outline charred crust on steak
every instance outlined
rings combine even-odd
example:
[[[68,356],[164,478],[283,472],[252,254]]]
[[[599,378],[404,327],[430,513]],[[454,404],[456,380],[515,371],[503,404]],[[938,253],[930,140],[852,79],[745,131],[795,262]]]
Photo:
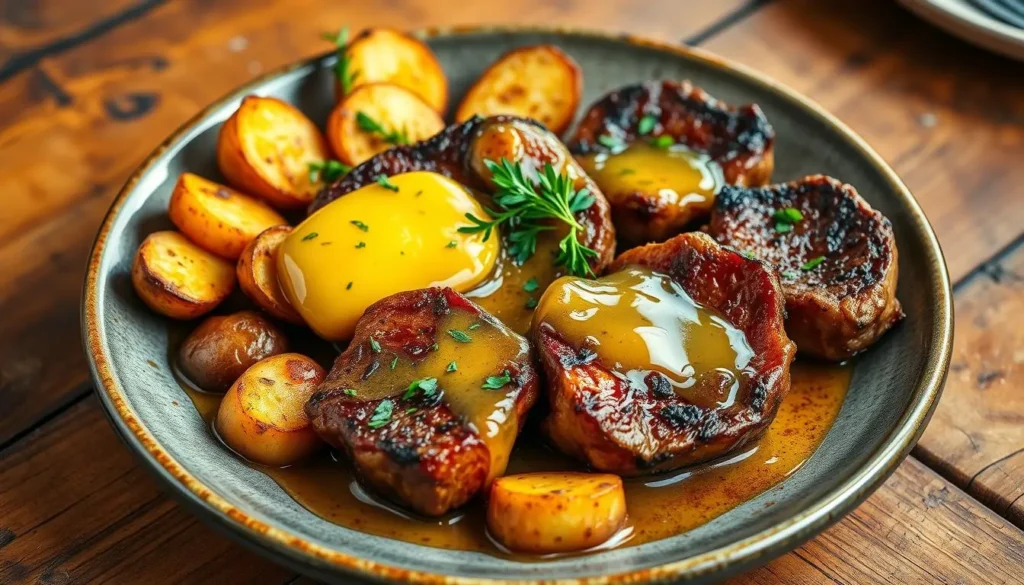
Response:
[[[891,223],[861,197],[853,186],[823,175],[813,175],[794,182],[758,188],[726,187],[718,196],[707,231],[720,242],[752,254],[776,267],[780,274],[787,307],[787,331],[802,353],[834,361],[846,360],[874,343],[893,325],[904,317],[895,295],[898,272],[898,254]],[[802,218],[783,231],[776,227],[775,212],[789,208],[796,209]]]

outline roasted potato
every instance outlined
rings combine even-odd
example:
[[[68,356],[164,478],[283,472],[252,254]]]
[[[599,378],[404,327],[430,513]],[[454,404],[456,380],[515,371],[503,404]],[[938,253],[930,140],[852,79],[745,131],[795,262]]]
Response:
[[[475,115],[488,116],[503,114],[522,116],[534,119],[542,123],[555,134],[560,134],[566,130],[574,118],[582,90],[582,76],[580,68],[573,59],[553,45],[538,45],[515,49],[504,55],[487,69],[468,91],[456,111],[455,117],[458,122],[465,121]]]
[[[241,290],[260,308],[275,317],[294,324],[304,324],[304,320],[291,305],[285,296],[279,284],[276,257],[277,248],[293,229],[288,226],[277,226],[265,230],[249,243],[243,251],[235,268]]]
[[[196,387],[209,392],[224,392],[251,366],[262,359],[287,352],[288,344],[286,337],[275,325],[255,311],[242,311],[233,314],[209,317],[191,332],[180,347],[178,359],[178,370]]]
[[[249,96],[244,98],[238,109],[223,125],[218,136],[217,161],[221,171],[231,185],[247,193],[259,197],[279,209],[300,209],[308,205],[315,196],[321,185],[310,177],[309,165],[330,159],[327,143],[317,126],[296,108],[280,100],[268,97]]]
[[[622,526],[626,517],[625,495],[621,478],[615,475],[566,472],[545,472],[513,475],[498,478],[492,485],[487,512],[487,523],[490,533],[500,542],[512,550],[540,554],[583,550],[601,544],[613,536]]]
[[[418,95],[436,112],[444,112],[447,106],[448,89],[445,74],[433,52],[425,43],[402,32],[383,28],[365,30],[352,40],[344,51],[353,80],[350,90],[366,84],[384,82],[398,85]],[[339,83],[336,101],[341,102],[346,96]]]
[[[339,159],[344,163],[354,166],[398,144],[410,144],[429,138],[444,129],[444,122],[438,113],[414,93],[398,85],[387,83],[375,83],[358,87],[333,109],[327,124],[327,135],[329,143]]]
[[[186,320],[198,317],[212,310],[230,294],[235,286],[235,274],[229,262],[210,253],[175,231],[160,231],[149,235],[140,246],[133,261],[131,277],[136,292],[145,303],[155,311],[171,318]]]
[[[234,383],[222,399],[216,418],[215,427],[222,440],[237,453],[254,462],[272,466],[285,466],[296,462],[312,453],[322,444],[314,431],[304,410],[306,402],[323,380],[326,373],[315,361],[301,354],[285,353],[261,360],[246,370]]]
[[[172,193],[169,205],[169,215],[172,222],[190,239],[205,249],[229,260],[237,260],[245,246],[260,233],[272,226],[288,224],[284,218],[265,203],[191,173],[182,173]]]

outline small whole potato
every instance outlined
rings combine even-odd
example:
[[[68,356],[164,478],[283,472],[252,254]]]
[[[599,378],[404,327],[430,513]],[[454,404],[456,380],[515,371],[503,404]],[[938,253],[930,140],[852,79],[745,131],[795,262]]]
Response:
[[[487,512],[487,526],[492,535],[511,550],[539,554],[578,551],[596,546],[608,540],[622,527],[626,517],[625,494],[621,478],[615,475],[571,472],[541,472],[512,475],[499,478],[492,484]]]
[[[185,340],[180,348],[178,364],[181,372],[192,384],[207,392],[224,392],[251,366],[262,359],[287,352],[288,346],[286,337],[275,325],[255,311],[243,311],[228,315],[208,317]]]
[[[325,371],[310,358],[296,353],[285,353],[261,360],[245,371],[235,382],[222,399],[215,422],[215,427],[220,437],[232,450],[251,461],[270,466],[284,466],[292,464],[308,456],[322,444],[311,425],[305,410],[305,404],[325,378]]]

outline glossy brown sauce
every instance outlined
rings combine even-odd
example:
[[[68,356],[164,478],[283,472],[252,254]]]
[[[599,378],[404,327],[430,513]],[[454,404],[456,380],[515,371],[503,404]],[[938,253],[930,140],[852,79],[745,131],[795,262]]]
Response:
[[[627,524],[606,548],[632,546],[680,534],[703,524],[775,486],[802,466],[821,443],[839,412],[849,384],[852,367],[799,362],[792,365],[792,388],[766,434],[754,445],[718,461],[675,472],[625,480],[628,514]],[[485,506],[479,498],[458,511],[440,518],[421,518],[382,499],[360,486],[349,465],[325,451],[305,463],[286,468],[254,466],[271,477],[300,504],[329,521],[362,532],[440,548],[474,551],[527,560],[534,557],[510,554],[490,541],[485,531]],[[508,466],[507,473],[581,469],[580,464],[550,449],[538,439],[539,434],[528,424],[519,438]],[[212,421],[222,395],[202,393],[185,387],[204,420]]]

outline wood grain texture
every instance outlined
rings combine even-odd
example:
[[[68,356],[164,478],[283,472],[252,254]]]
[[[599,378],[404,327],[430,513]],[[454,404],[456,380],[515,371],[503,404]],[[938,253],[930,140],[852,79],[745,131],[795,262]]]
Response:
[[[1015,240],[1024,229],[1024,206],[1015,203],[1024,178],[1024,65],[988,54],[951,37],[912,16],[890,0],[776,0],[710,40],[704,47],[750,66],[810,96],[849,125],[891,163],[921,203],[941,241],[954,282]]]
[[[931,422],[915,452],[931,466],[998,512],[1024,528],[1024,391],[1024,330],[1020,326],[1024,312],[1024,242],[1001,258],[987,265],[976,276],[957,291],[954,352],[950,372],[944,393]]]
[[[314,0],[287,2],[215,2],[187,0],[159,5],[149,13],[72,50],[45,59],[36,70],[24,71],[0,86],[0,189],[4,196],[4,220],[0,224],[0,315],[9,315],[0,326],[0,413],[0,445],[81,391],[88,374],[78,335],[78,301],[89,245],[112,198],[133,168],[166,136],[206,104],[261,72],[331,48],[318,35],[325,29],[347,24],[355,28],[373,25],[408,27],[475,22],[490,23],[521,22],[609,28],[675,39],[693,34],[744,3],[740,0],[694,0],[682,11],[673,0],[659,0],[638,5],[620,0],[548,2],[537,0],[512,4],[468,4],[456,1],[404,0],[384,3],[342,3]],[[54,90],[67,97],[63,102],[54,98]]]

